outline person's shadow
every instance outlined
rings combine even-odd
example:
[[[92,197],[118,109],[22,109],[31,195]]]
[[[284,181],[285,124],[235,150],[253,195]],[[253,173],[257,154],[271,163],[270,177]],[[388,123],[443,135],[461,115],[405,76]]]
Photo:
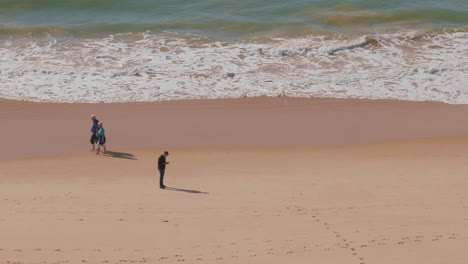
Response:
[[[112,151],[107,151],[105,154],[105,155],[110,157],[117,158],[126,159],[137,160],[137,159],[133,154],[129,153],[120,152]]]
[[[185,189],[172,187],[166,187],[165,190],[176,191],[189,193],[196,194],[209,194],[208,192],[204,192],[196,190]]]

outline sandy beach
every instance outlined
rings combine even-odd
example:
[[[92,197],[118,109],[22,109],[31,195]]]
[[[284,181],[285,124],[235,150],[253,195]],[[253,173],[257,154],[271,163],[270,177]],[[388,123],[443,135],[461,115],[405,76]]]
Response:
[[[465,120],[468,113],[468,105],[449,105],[440,103],[420,102],[320,99],[297,99],[281,97],[231,100],[203,100],[151,103],[109,104],[53,104],[0,100],[1,141],[0,162],[0,263],[333,263],[379,264],[402,263],[467,263],[468,231],[468,161],[468,124]],[[97,156],[89,150],[89,116],[93,113],[105,124],[110,154]],[[165,191],[158,188],[156,157],[166,148],[170,152]]]

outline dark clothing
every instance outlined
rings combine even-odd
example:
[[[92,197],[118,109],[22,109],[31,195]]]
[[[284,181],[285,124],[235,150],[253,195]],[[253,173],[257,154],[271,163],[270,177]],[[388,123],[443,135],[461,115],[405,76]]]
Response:
[[[95,119],[92,124],[91,129],[91,134],[93,135],[97,135],[97,129],[99,121],[96,119]]]
[[[96,144],[97,142],[97,136],[94,134],[92,134],[90,139],[90,143],[92,144]]]
[[[165,186],[163,182],[164,181],[165,169],[159,169],[160,175],[160,180],[159,182],[160,188],[166,187]]]
[[[99,135],[97,141],[98,144],[101,145],[105,144],[106,143],[106,139],[105,135]]]
[[[166,166],[166,157],[163,155],[161,155],[158,159],[158,169],[160,170],[162,170],[160,169],[165,170]]]

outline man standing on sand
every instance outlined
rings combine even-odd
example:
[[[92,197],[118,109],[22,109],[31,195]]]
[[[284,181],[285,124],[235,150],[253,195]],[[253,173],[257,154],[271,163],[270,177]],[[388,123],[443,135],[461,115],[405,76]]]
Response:
[[[93,113],[91,116],[92,123],[91,128],[91,134],[90,143],[92,144],[92,148],[91,151],[94,151],[95,149],[95,145],[97,142],[98,134],[97,136],[98,130],[98,125],[99,121]]]
[[[164,178],[166,165],[167,165],[170,163],[166,161],[166,157],[170,154],[168,153],[170,152],[166,151],[158,158],[158,169],[160,173],[160,180],[159,184],[161,189],[165,189],[166,187],[163,182]]]

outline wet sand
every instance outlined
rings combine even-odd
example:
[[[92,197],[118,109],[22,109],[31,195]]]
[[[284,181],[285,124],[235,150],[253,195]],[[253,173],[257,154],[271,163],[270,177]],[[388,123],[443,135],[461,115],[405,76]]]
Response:
[[[357,144],[416,138],[463,136],[468,134],[468,124],[465,120],[468,115],[468,105],[453,105],[429,102],[411,102],[379,100],[305,99],[280,97],[278,98],[252,98],[225,100],[203,100],[148,103],[112,104],[60,104],[38,103],[0,100],[0,121],[4,129],[0,129],[0,159],[19,158],[81,153],[90,148],[89,139],[90,115],[94,113],[103,122],[106,129],[109,148],[158,148],[224,146],[307,146]]]
[[[468,177],[468,138],[464,137],[468,126],[461,121],[468,111],[468,107],[431,103],[319,99],[262,98],[254,99],[133,104],[91,105],[42,104],[6,101],[0,101],[0,119],[7,129],[2,129],[0,209],[0,263],[181,263],[364,263],[466,263],[468,240]],[[93,112],[106,123],[110,154],[97,156],[88,150],[89,116]],[[158,189],[155,159],[166,147],[170,152],[166,183],[168,190]],[[138,123],[138,137],[131,133]],[[49,129],[59,123],[57,132]]]

